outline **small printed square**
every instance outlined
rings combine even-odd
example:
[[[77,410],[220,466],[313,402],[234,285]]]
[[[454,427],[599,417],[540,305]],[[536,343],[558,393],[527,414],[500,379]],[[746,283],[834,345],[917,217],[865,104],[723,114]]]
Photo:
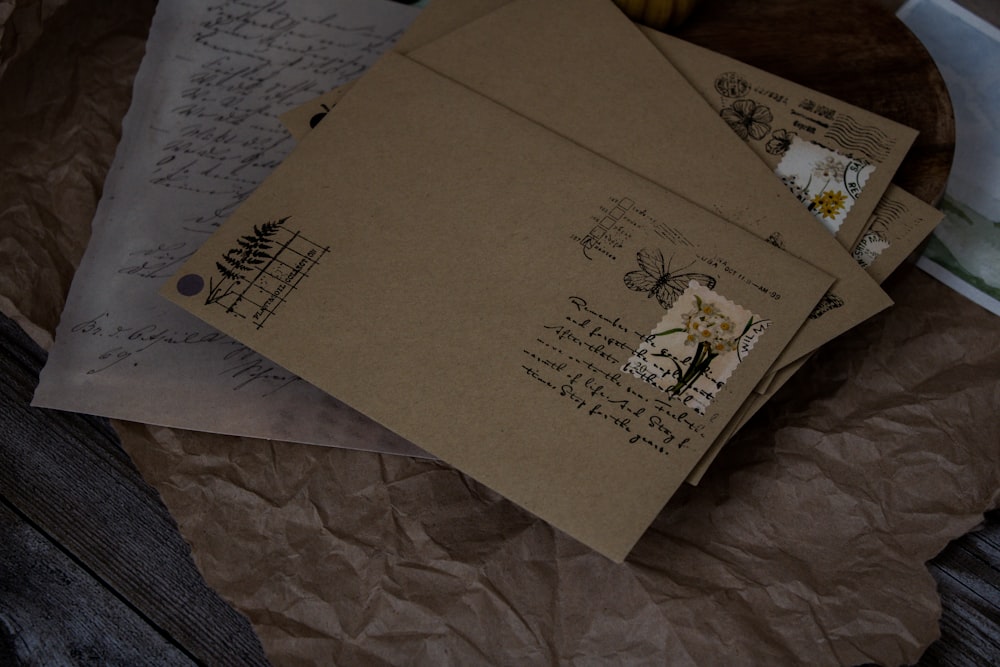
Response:
[[[300,283],[318,263],[320,258],[330,250],[302,237],[300,233],[284,229],[288,217],[253,226],[253,232],[242,236],[215,262],[218,276],[212,278],[205,303],[219,305],[232,315],[250,320],[259,328],[273,315],[278,306],[285,302]]]
[[[293,238],[289,240],[286,246],[287,250],[300,256],[310,261],[318,260],[328,249],[320,246],[296,233]]]
[[[709,405],[753,347],[770,323],[692,279],[686,288],[624,366],[622,370],[663,391],[673,398],[701,414],[705,414]]]

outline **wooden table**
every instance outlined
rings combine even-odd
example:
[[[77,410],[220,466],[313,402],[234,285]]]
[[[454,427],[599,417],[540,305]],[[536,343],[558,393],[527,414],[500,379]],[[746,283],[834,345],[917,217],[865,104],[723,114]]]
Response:
[[[266,659],[248,622],[207,587],[191,561],[189,550],[155,491],[143,482],[106,420],[27,407],[45,354],[7,318],[0,317],[0,520],[0,664],[17,664],[16,655],[29,655],[39,664],[266,664]],[[942,194],[953,150],[954,131],[947,95],[934,67],[912,36],[891,16],[873,6],[870,12],[829,0],[771,0],[766,3],[705,0],[681,36],[920,129],[921,134],[896,183],[929,202]],[[1000,522],[993,512],[985,530],[956,542],[930,565],[940,585],[945,609],[940,640],[931,647],[921,664],[996,664],[998,660]],[[148,3],[108,3],[129,16],[114,19],[149,23],[152,5]],[[832,15],[837,16],[836,38],[816,28]],[[93,2],[84,2],[100,20],[110,20]],[[86,20],[88,12],[78,10],[63,21]],[[103,92],[98,89],[81,93],[94,99]]]

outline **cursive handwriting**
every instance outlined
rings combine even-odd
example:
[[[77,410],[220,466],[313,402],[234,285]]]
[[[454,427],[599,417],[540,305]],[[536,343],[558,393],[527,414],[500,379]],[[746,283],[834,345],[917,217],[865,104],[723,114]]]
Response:
[[[92,226],[93,234],[74,280],[36,397],[47,406],[196,429],[317,443],[337,432],[337,409],[326,395],[236,341],[202,323],[157,294],[188,258],[250,195],[292,147],[278,115],[346,81],[371,63],[419,11],[398,3],[348,0],[331,3],[272,0],[172,0],[158,5],[133,91],[133,103],[122,124],[122,137]],[[365,442],[364,446],[382,449],[382,443]]]
[[[568,313],[557,323],[540,325],[538,337],[523,350],[521,369],[526,377],[547,389],[582,417],[599,420],[615,427],[627,443],[645,445],[664,456],[688,446],[702,435],[706,428],[705,420],[681,400],[671,400],[661,391],[644,385],[629,367],[622,368],[622,358],[641,356],[640,345],[646,337],[626,326],[621,316],[610,315],[578,295],[568,298]]]
[[[209,357],[222,367],[216,374],[229,380],[228,385],[232,391],[259,391],[262,397],[269,396],[299,381],[298,377],[275,365],[232,338],[207,326],[203,329],[177,329],[153,323],[126,325],[117,322],[110,312],[105,311],[73,325],[69,331],[75,335],[106,340],[106,346],[100,346],[96,359],[85,371],[85,375],[98,375],[120,365],[138,368],[153,350],[168,346],[175,348],[210,346],[214,351]]]
[[[288,152],[291,138],[278,120],[278,114],[354,77],[399,36],[398,22],[382,29],[368,18],[352,19],[343,12],[308,15],[280,0],[231,0],[208,5],[192,37],[191,50],[170,57],[186,75],[148,124],[155,140],[147,154],[146,181],[152,190],[169,190],[168,200],[178,202],[181,214],[171,218],[172,211],[149,211],[148,216],[173,224],[145,225],[148,234],[134,243],[111,268],[116,274],[158,283],[172,275],[196,250],[205,238],[223,223]],[[96,348],[84,372],[89,375],[107,373],[112,369],[164,363],[149,352],[168,346],[178,349],[209,345],[219,349],[220,368],[215,372],[234,390],[260,389],[267,395],[299,380],[226,336],[210,329],[189,330],[172,323],[170,316],[136,325],[109,309],[73,325],[72,334],[108,342]]]
[[[178,242],[176,243],[160,243],[150,248],[144,248],[128,253],[126,265],[118,269],[118,274],[135,275],[146,278],[164,278],[172,274],[174,270],[194,253],[194,249],[188,249],[187,242]]]
[[[277,120],[277,115],[357,76],[402,33],[397,26],[381,28],[368,17],[353,19],[342,11],[313,16],[299,10],[292,11],[284,0],[232,0],[210,4],[192,37],[198,58],[179,55],[175,59],[195,62],[176,94],[150,127],[159,139],[149,170],[148,184],[195,197],[204,196],[209,203],[199,213],[183,215],[173,233],[211,233],[282,160],[290,148],[290,136]]]

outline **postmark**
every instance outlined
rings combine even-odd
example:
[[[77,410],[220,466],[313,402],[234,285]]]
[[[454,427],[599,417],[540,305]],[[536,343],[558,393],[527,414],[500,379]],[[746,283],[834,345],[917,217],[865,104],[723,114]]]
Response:
[[[749,82],[738,72],[731,71],[722,73],[715,79],[714,86],[716,91],[722,96],[728,98],[741,98],[745,96],[750,88]]]

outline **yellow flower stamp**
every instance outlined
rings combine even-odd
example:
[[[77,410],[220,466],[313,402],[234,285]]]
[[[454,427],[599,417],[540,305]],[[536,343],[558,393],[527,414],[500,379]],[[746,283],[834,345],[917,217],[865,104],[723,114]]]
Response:
[[[842,209],[844,209],[847,201],[847,195],[839,190],[827,190],[813,197],[811,203],[814,207],[815,214],[822,219],[835,219]]]
[[[836,233],[876,167],[867,161],[848,156],[797,136],[792,138],[789,146],[775,172],[795,195],[831,233]]]

